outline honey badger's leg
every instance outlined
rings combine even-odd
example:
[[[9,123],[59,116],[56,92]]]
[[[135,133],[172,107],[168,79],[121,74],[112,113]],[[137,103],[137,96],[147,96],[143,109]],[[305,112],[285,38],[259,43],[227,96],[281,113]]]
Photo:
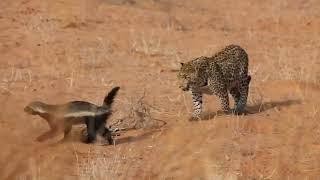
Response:
[[[111,132],[109,129],[104,127],[104,130],[103,137],[106,137],[108,141],[108,142],[110,145],[113,144],[114,141],[113,140]]]
[[[199,118],[202,111],[202,93],[200,92],[196,92],[192,91],[192,95],[193,107],[193,112],[192,117],[197,118]]]
[[[106,138],[107,138],[109,144],[113,144],[112,134],[111,133],[108,128],[105,127],[106,123],[106,119],[109,117],[107,116],[108,117],[104,116],[99,116],[95,118],[96,132],[100,135],[101,135]]]
[[[50,135],[55,133],[57,131],[54,129],[50,129],[50,130],[42,134],[36,138],[37,141],[42,142],[50,137]]]
[[[59,120],[55,119],[46,119],[50,127],[50,130],[44,133],[38,137],[37,136],[37,141],[42,142],[50,138],[52,138],[56,136],[63,131],[64,125],[64,124],[62,121],[59,125]]]
[[[234,110],[236,114],[243,113],[244,113],[246,104],[247,104],[247,100],[249,88],[249,85],[251,80],[251,76],[250,75],[246,75],[248,76],[244,77],[240,83],[239,90],[238,90],[240,95],[239,98],[238,103],[237,101],[236,106]]]
[[[93,143],[95,141],[96,137],[95,119],[94,117],[90,117],[86,118],[85,122],[87,127],[87,131],[88,135],[87,134],[87,139],[86,143]]]
[[[69,124],[65,124],[64,131],[64,137],[68,137],[67,136],[70,132],[72,128],[72,124],[68,123]]]

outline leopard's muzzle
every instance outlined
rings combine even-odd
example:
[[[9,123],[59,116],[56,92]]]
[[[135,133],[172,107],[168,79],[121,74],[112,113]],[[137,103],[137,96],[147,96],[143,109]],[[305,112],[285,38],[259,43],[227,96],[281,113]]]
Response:
[[[190,87],[189,89],[189,85],[185,86],[180,85],[180,86],[178,87],[184,91],[189,91]]]

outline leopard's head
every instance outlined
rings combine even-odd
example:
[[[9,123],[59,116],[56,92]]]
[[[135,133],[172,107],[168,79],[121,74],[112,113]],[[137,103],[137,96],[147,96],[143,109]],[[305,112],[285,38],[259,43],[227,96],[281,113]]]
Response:
[[[178,77],[178,81],[179,89],[180,87],[183,91],[187,91],[194,88],[204,86],[206,83],[203,79],[201,75],[202,70],[190,62],[187,63],[181,63],[181,67],[179,71],[177,77]]]

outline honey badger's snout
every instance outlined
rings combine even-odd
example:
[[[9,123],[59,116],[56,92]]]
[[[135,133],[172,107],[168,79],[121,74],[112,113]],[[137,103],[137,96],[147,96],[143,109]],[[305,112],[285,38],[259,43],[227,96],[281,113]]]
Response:
[[[34,110],[30,107],[28,106],[27,105],[24,109],[24,113],[25,112],[29,114],[35,114]]]
[[[28,113],[29,111],[30,113],[30,107],[26,106],[24,109],[24,111]]]
[[[26,113],[34,115],[38,114],[43,108],[45,105],[44,103],[37,101],[33,101],[35,102],[32,102],[25,107],[24,110]]]

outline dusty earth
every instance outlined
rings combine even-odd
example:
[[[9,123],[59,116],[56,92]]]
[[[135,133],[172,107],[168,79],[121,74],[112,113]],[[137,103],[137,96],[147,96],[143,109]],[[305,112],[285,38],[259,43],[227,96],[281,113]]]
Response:
[[[55,0],[0,0],[0,100],[2,109],[0,113],[0,179],[185,179],[320,179],[320,89],[320,0],[273,0],[269,1],[257,0],[236,1],[224,0],[188,0]],[[116,146],[87,145],[81,142],[81,126],[73,129],[71,136],[63,140],[56,138],[44,143],[35,142],[35,138],[48,129],[47,124],[39,117],[27,115],[23,111],[24,106],[31,101],[39,100],[54,104],[62,103],[73,100],[85,100],[101,105],[104,94],[117,85],[122,87],[114,105],[114,113],[109,123],[125,117],[135,105],[134,102],[145,94],[143,99],[150,111],[151,118],[165,121],[167,125],[156,128],[145,128],[124,132],[116,140]],[[249,115],[238,117],[220,114],[216,97],[204,96],[206,117],[201,121],[188,121],[192,108],[190,95],[179,90],[176,83],[176,72],[179,68],[179,62],[184,62],[201,55],[210,55],[230,43],[239,44],[247,50],[250,60],[250,73],[253,77],[250,89],[248,107]]]

